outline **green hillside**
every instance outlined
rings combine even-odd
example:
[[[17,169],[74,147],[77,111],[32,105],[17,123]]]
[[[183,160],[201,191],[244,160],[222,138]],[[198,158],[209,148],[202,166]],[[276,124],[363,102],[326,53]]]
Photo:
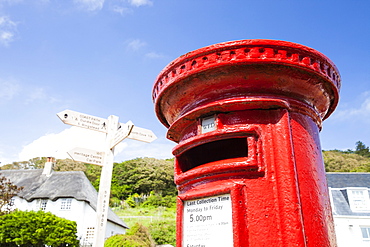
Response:
[[[324,160],[325,168],[327,172],[370,172],[370,155],[369,148],[365,144],[360,141],[356,142],[356,150],[349,150],[343,151],[337,150],[323,151],[323,156]]]

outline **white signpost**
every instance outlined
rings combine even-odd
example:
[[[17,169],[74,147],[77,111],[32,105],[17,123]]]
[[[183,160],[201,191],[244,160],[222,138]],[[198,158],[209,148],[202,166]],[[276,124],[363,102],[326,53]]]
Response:
[[[96,165],[103,166],[104,162],[104,158],[105,154],[104,152],[97,151],[88,149],[76,147],[69,151],[68,154],[73,160],[82,162],[90,164],[94,164]]]
[[[149,143],[156,139],[156,137],[152,131],[147,129],[145,129],[135,126],[134,125],[129,135],[128,136],[129,139],[132,139],[140,141]]]
[[[130,121],[125,124],[122,125],[121,123],[118,128],[118,129],[115,134],[111,144],[111,148],[115,147],[118,144],[123,140],[129,136],[134,126],[132,122]]]
[[[93,116],[69,110],[66,110],[56,114],[61,119],[63,123],[71,125],[85,128],[101,132],[107,133],[107,119],[105,119],[98,117]]]
[[[114,154],[114,147],[119,143],[126,138],[128,138],[145,142],[152,142],[157,138],[152,131],[135,126],[131,121],[125,124],[118,122],[118,117],[111,115],[106,119],[85,114],[69,110],[65,110],[57,114],[63,123],[88,129],[101,132],[106,133],[105,146],[105,150],[101,151],[96,151],[83,148],[75,148],[69,151],[68,153],[74,160],[102,166],[97,205],[97,221],[96,225],[94,247],[103,247],[104,243],[106,228],[109,203],[110,190],[112,177]]]

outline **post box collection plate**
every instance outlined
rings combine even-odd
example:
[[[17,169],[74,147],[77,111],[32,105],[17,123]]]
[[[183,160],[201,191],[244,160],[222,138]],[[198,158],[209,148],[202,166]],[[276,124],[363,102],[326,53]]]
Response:
[[[201,119],[201,133],[205,133],[210,132],[216,130],[215,117],[215,115],[207,117]]]
[[[202,247],[233,246],[232,215],[232,206],[230,194],[224,194],[193,200],[184,201],[183,214],[183,247]]]

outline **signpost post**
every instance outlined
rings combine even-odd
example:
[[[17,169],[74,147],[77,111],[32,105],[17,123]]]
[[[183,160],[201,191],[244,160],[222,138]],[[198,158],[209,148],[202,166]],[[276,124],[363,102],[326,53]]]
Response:
[[[94,247],[103,247],[106,229],[112,175],[114,155],[114,150],[115,146],[126,138],[132,139],[149,143],[153,141],[157,138],[154,133],[150,130],[134,126],[134,124],[130,121],[125,124],[118,122],[118,117],[113,115],[110,116],[106,119],[85,114],[69,110],[65,110],[57,114],[63,123],[88,129],[101,132],[106,133],[104,151],[97,151],[76,147],[68,152],[72,159],[86,163],[98,165],[102,166],[97,205],[97,217],[95,234]]]

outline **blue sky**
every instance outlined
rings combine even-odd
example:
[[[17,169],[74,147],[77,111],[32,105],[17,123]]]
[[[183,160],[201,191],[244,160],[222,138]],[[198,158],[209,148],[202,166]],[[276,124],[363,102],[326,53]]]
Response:
[[[117,148],[116,162],[138,157],[170,158],[174,144],[165,138],[166,129],[160,124],[155,115],[151,94],[152,85],[160,71],[174,59],[185,53],[209,45],[226,41],[245,39],[274,39],[295,42],[314,48],[327,56],[337,65],[342,77],[342,85],[340,102],[334,114],[324,122],[321,138],[322,149],[354,149],[358,140],[370,146],[370,1],[317,1],[280,0],[276,1],[218,0],[46,0],[0,0],[0,164],[24,160],[39,156],[55,156],[62,158],[66,151],[74,146],[82,146],[93,149],[96,141],[101,144],[103,136],[63,124],[55,114],[68,109],[104,118],[113,115],[119,116],[121,122],[131,121],[137,126],[150,129],[158,136],[157,140],[149,144],[131,140],[124,141]]]

